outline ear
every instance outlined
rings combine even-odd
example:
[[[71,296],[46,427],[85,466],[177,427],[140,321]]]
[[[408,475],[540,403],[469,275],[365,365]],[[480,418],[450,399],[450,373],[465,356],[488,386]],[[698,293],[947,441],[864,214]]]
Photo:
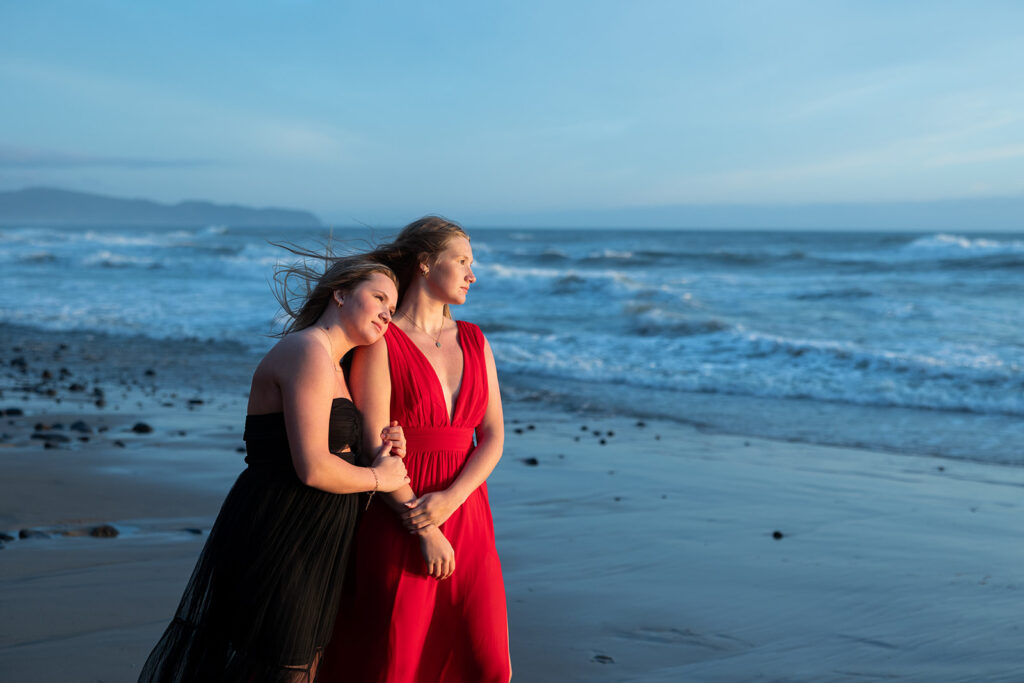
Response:
[[[344,302],[344,295],[338,290],[333,291],[333,298],[336,304],[340,307]]]

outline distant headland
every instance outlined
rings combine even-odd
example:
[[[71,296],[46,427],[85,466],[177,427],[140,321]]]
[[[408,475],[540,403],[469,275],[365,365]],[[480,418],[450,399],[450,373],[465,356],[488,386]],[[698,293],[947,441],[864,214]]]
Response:
[[[266,227],[318,227],[322,223],[315,215],[307,211],[279,208],[253,208],[236,205],[216,204],[204,201],[185,201],[175,204],[165,204],[143,199],[126,199],[52,188],[27,188],[19,191],[0,192],[0,225],[49,225],[53,226],[94,225],[179,226],[184,227],[212,225]]]

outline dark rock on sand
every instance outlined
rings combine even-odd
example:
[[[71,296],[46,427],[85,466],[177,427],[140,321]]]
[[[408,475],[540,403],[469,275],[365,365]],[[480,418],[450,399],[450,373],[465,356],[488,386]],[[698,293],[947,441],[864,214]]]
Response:
[[[185,528],[181,531],[195,535],[202,535],[203,532],[202,529],[196,528]]]
[[[535,425],[531,424],[528,424],[527,426],[527,430],[535,430]]]
[[[20,369],[23,372],[27,371],[27,364],[24,357],[16,357],[10,361],[10,366]]]
[[[775,540],[780,540],[784,538],[784,533],[778,530],[774,530],[776,531],[773,531],[772,536]]]
[[[50,370],[44,370],[41,374],[41,378],[44,380],[49,380],[53,378],[53,376]]]
[[[3,415],[8,416],[21,416],[24,414],[22,409],[14,407],[10,407],[3,410]]]
[[[198,398],[188,399],[188,405],[193,406],[197,406],[202,405],[204,404],[204,400]]]
[[[20,530],[18,535],[21,539],[44,538],[50,538],[49,534],[38,530],[30,529],[25,528]]]
[[[68,386],[68,390],[72,392],[82,392],[86,389],[85,385],[78,383],[73,383]]]
[[[0,541],[6,542],[10,542],[15,540],[15,537],[5,533],[0,533]]]
[[[137,422],[131,429],[132,432],[140,434],[147,434],[153,432],[153,428],[146,423],[142,422]]]
[[[151,369],[147,369],[144,373],[144,375],[148,377],[152,377],[156,374],[154,370],[150,368]]]
[[[608,664],[615,663],[615,660],[610,656],[602,654],[598,654],[592,657],[591,661],[602,664]]]
[[[70,425],[70,430],[88,434],[93,432],[92,428],[88,424],[82,420],[78,420]]]
[[[40,433],[38,432],[31,435],[32,439],[42,440],[48,443],[67,443],[71,441],[69,437],[63,434],[55,433]]]
[[[646,425],[647,424],[643,421],[637,421],[636,423],[636,427],[641,428],[645,427]]]
[[[601,438],[599,441],[599,444],[602,445],[606,445],[607,443],[607,442],[605,438]]]
[[[108,524],[104,524],[92,528],[89,532],[89,536],[100,538],[111,538],[119,536],[119,531],[114,527]]]
[[[119,440],[115,440],[112,445],[114,445],[121,448],[125,448],[125,444],[123,441]]]
[[[526,458],[522,458],[521,461],[528,466],[539,466],[539,460],[535,457],[528,457]]]
[[[517,434],[523,434],[524,432],[523,428],[517,427],[512,431]]]

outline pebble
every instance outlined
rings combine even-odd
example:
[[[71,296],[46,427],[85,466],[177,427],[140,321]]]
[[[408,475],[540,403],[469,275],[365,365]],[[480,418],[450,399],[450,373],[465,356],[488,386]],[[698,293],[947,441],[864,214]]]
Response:
[[[202,535],[203,531],[201,529],[197,528],[185,528],[181,530],[183,531],[194,535]]]
[[[641,420],[642,421],[637,421],[636,424],[637,427],[642,428],[646,426],[646,424],[645,422]]]
[[[24,414],[22,409],[14,407],[10,407],[3,410],[3,416],[21,416]]]
[[[119,531],[111,525],[107,524],[103,524],[92,528],[89,532],[89,536],[100,538],[111,538],[119,536]]]
[[[523,434],[524,432],[525,431],[521,428],[518,427],[514,429],[514,432],[517,434]]]
[[[137,422],[131,429],[132,432],[140,434],[147,434],[153,432],[153,428],[146,423],[142,422]]]
[[[539,460],[535,457],[528,457],[526,458],[521,458],[522,462],[528,466],[539,466]]]
[[[776,531],[773,531],[772,536],[775,540],[780,540],[784,538],[784,533],[778,530],[774,530]]]
[[[20,539],[43,538],[47,538],[51,537],[47,533],[37,530],[25,528],[20,530],[18,535]]]
[[[602,654],[598,654],[593,657],[591,661],[602,664],[606,664],[615,663],[615,660],[610,656]]]
[[[88,434],[88,433],[92,433],[92,429],[87,423],[82,420],[78,420],[71,424],[69,428],[70,430]]]
[[[73,383],[68,386],[68,390],[72,392],[82,392],[86,389],[85,385],[78,383]]]
[[[0,533],[0,541],[6,542],[10,542],[15,540],[15,537],[5,533]]]

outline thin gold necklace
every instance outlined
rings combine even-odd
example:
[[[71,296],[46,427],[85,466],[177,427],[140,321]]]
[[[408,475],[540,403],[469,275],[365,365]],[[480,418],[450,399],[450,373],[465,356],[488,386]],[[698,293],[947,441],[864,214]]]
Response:
[[[425,333],[429,337],[431,336],[429,332],[419,325],[405,312],[401,312],[401,315],[417,328]],[[442,346],[439,339],[444,327],[444,317],[442,313],[441,326],[434,340],[435,345],[438,349]]]

